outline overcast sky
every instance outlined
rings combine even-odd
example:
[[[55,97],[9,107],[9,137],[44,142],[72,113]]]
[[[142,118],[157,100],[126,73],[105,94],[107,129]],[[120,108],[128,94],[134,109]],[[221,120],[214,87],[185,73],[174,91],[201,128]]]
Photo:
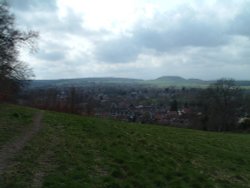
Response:
[[[250,79],[250,0],[173,0],[43,0],[9,0],[11,8],[16,17],[16,24],[24,30],[34,29],[40,33],[37,53],[31,53],[23,49],[21,56],[22,60],[26,61],[33,69],[37,79],[77,78],[84,77],[102,77],[106,76],[151,79],[166,75],[175,75],[187,78],[214,79],[225,77],[237,79]]]

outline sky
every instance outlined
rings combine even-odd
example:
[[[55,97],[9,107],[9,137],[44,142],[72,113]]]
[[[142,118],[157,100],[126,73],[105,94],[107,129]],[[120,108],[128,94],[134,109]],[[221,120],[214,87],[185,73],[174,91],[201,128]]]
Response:
[[[250,79],[250,0],[127,0],[8,0],[12,12],[16,18],[16,25],[23,30],[34,30],[39,32],[39,36],[36,53],[27,49],[21,49],[20,59],[29,64],[36,75],[35,79],[50,79],[96,77],[124,77],[129,78],[152,79],[162,76],[176,75],[186,78],[196,78],[209,80],[223,78],[232,78],[242,80]]]

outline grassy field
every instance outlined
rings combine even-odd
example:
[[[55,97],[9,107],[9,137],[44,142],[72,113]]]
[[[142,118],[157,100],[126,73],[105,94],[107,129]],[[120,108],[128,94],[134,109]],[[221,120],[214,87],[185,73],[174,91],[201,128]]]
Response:
[[[69,187],[165,187],[250,187],[250,135],[244,134],[216,133],[149,125],[136,124],[84,117],[54,112],[44,112],[42,122],[42,128],[25,146],[20,152],[16,153],[15,157],[4,171],[0,177],[0,187]],[[7,105],[0,105],[0,147],[2,148],[32,126],[32,119],[39,111],[33,109]]]
[[[2,105],[0,102],[0,148],[3,144],[7,143],[10,140],[15,138],[16,137],[31,126],[32,120],[33,117],[36,111],[34,109],[30,109],[16,106]]]

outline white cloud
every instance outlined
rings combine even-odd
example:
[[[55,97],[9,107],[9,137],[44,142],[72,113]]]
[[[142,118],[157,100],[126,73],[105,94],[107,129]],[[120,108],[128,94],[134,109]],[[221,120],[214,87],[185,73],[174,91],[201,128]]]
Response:
[[[83,77],[98,76],[116,76],[140,78],[153,78],[165,75],[178,75],[186,77],[194,77],[208,79],[214,79],[222,77],[232,77],[242,79],[250,79],[248,72],[250,68],[249,42],[250,32],[248,25],[250,16],[249,7],[250,0],[230,0],[226,1],[212,0],[201,1],[197,0],[184,1],[180,0],[173,1],[159,0],[108,0],[104,1],[96,0],[61,0],[53,1],[23,0],[21,4],[19,0],[9,0],[13,11],[16,15],[17,23],[20,28],[36,29],[40,32],[39,46],[40,50],[37,54],[31,54],[24,50],[21,58],[32,66],[38,79]]]

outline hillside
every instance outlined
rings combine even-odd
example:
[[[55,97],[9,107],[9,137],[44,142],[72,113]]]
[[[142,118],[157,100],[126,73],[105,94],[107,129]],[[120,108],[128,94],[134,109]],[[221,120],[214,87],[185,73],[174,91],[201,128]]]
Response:
[[[187,87],[207,87],[213,81],[205,81],[198,79],[187,79],[177,76],[164,76],[153,80],[144,81],[147,83],[149,83],[155,86],[165,87],[168,86]]]
[[[101,78],[86,78],[68,79],[49,80],[33,80],[31,83],[31,88],[38,87],[65,87],[74,86],[78,87],[83,86],[89,86],[89,85],[93,86],[93,84],[103,84],[107,85],[114,84],[129,84],[127,85],[135,84],[139,84],[143,83],[143,80],[138,79],[124,78],[103,77],[99,77]]]
[[[0,187],[99,187],[250,187],[250,137],[246,134],[217,133],[150,125],[128,123],[109,120],[92,118],[60,113],[41,111],[34,109],[0,104]]]
[[[171,86],[182,87],[196,87],[194,88],[201,87],[206,87],[210,84],[215,82],[211,80],[209,81],[197,79],[187,79],[177,76],[163,76],[158,78],[150,80],[135,79],[129,78],[117,78],[113,77],[87,78],[67,79],[49,80],[34,80],[32,81],[30,86],[31,88],[42,87],[65,87],[74,86],[79,87],[83,86],[104,85],[111,85],[113,84],[124,85],[144,86],[149,87],[147,86],[154,87],[167,87]],[[250,88],[250,81],[238,80],[240,81],[236,81],[236,84],[243,87],[248,88]]]

